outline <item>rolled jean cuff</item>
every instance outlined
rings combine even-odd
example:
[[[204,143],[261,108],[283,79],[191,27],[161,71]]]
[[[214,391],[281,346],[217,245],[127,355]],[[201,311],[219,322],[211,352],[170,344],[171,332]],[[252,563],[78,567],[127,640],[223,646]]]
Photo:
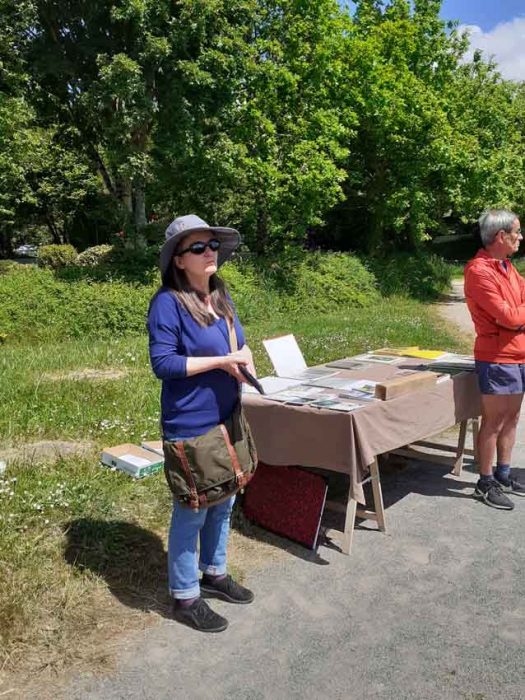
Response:
[[[207,575],[216,576],[226,574],[227,568],[226,563],[222,564],[223,565],[217,566],[207,565],[203,563],[199,563],[199,567],[200,571]]]
[[[183,600],[187,600],[192,598],[196,598],[200,596],[200,587],[198,584],[189,589],[174,589],[170,588],[170,594],[172,598]]]

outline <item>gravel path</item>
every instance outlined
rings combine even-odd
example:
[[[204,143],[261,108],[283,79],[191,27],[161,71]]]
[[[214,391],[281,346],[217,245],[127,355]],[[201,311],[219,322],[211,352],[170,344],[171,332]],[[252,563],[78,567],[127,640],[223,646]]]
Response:
[[[456,279],[452,281],[450,294],[446,296],[444,301],[438,305],[441,313],[448,321],[457,326],[462,333],[474,337],[474,329],[470,315],[465,300],[463,279]]]

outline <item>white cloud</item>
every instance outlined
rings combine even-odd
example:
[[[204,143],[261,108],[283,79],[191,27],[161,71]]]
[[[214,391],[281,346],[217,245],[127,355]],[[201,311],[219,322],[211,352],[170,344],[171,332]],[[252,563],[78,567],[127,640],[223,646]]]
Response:
[[[504,78],[521,81],[525,81],[525,17],[515,17],[512,21],[499,24],[488,32],[484,32],[478,25],[463,25],[458,28],[460,32],[467,31],[470,36],[470,43],[471,47],[466,58],[471,59],[475,49],[481,50],[487,59],[492,56],[497,63],[499,70]]]

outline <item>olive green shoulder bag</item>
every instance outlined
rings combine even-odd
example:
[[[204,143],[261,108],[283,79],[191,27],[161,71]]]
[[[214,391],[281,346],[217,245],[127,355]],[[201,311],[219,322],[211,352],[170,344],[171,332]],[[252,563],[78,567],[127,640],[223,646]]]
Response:
[[[242,408],[240,390],[239,400],[231,416],[222,424],[216,426],[203,435],[177,442],[163,441],[165,460],[164,469],[168,484],[173,494],[180,502],[196,511],[220,503],[245,487],[253,475],[257,465],[257,456],[253,438]],[[231,352],[237,351],[238,345],[234,325],[227,320]]]

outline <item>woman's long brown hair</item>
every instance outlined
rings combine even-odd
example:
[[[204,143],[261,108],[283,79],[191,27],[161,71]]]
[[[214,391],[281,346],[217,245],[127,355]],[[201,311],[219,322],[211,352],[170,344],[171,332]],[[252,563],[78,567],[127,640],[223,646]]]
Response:
[[[162,278],[163,286],[172,290],[182,305],[199,325],[204,326],[211,325],[217,319],[208,311],[205,301],[205,295],[191,287],[183,270],[174,265],[172,260]],[[232,305],[227,294],[225,285],[221,278],[214,274],[210,278],[210,303],[217,316],[226,318],[229,322],[233,323],[234,314]]]

